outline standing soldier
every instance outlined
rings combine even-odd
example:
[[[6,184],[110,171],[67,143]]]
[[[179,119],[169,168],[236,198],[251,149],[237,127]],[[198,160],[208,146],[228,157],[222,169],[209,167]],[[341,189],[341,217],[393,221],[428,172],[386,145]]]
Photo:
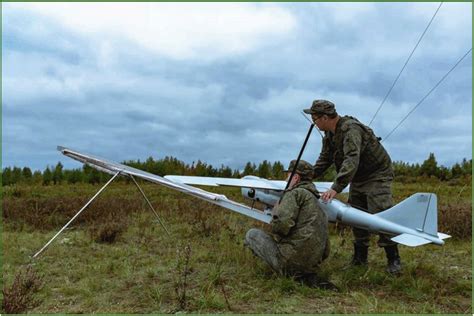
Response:
[[[350,183],[349,204],[364,211],[374,214],[390,208],[392,204],[391,184],[393,179],[393,172],[390,157],[380,142],[380,138],[376,137],[371,129],[360,122],[356,118],[349,116],[342,117],[338,115],[332,102],[324,100],[315,100],[310,109],[305,109],[304,113],[311,114],[313,121],[319,129],[325,132],[321,153],[314,167],[314,176],[319,178],[334,162],[337,173],[331,189],[321,194],[321,198],[326,202],[330,200]],[[355,238],[352,265],[366,265],[367,261],[369,241],[369,231],[358,228],[353,228],[353,233]],[[379,234],[378,246],[384,247],[388,263],[387,272],[394,274],[401,273],[401,263],[397,246],[387,235]]]
[[[280,203],[274,208],[271,222],[272,236],[259,229],[250,229],[247,233],[245,239],[245,245],[249,247],[255,255],[259,257],[269,264],[273,270],[280,274],[291,276],[309,286],[330,289],[337,289],[331,282],[322,279],[318,273],[320,263],[329,255],[328,226],[327,216],[318,204],[319,193],[311,181],[313,177],[313,166],[308,162],[300,160],[288,189],[285,193]],[[297,161],[293,159],[288,169],[288,178]]]

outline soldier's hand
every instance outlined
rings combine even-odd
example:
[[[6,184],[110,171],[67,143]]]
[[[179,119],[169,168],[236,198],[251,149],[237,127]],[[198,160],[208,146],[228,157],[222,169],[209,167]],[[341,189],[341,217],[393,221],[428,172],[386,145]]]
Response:
[[[327,202],[331,200],[336,196],[337,192],[334,190],[333,189],[329,189],[329,190],[321,194],[321,197],[324,202]]]

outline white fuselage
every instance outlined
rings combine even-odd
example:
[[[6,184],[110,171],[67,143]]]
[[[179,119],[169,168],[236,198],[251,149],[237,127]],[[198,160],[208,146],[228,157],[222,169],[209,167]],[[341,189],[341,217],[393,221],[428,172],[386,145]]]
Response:
[[[384,233],[390,235],[399,235],[405,233],[421,237],[427,239],[436,244],[442,245],[444,242],[438,238],[429,234],[391,222],[374,214],[368,213],[355,208],[338,200],[334,199],[327,203],[317,200],[320,206],[326,214],[329,222],[338,222],[363,229],[373,232]]]

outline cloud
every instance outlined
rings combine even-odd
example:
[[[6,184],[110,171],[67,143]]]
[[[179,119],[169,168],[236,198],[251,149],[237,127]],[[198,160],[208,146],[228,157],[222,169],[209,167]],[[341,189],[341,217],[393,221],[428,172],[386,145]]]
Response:
[[[369,16],[376,12],[376,7],[375,3],[350,3],[345,2],[337,4],[337,10],[334,10],[334,5],[330,3],[321,3],[319,7],[324,8],[324,11],[331,11],[331,16],[334,22],[340,25],[348,25],[353,26],[359,24],[360,20]]]
[[[77,167],[76,163],[60,156],[55,150],[56,145],[63,145],[117,160],[155,158],[173,155],[190,163],[199,159],[218,166],[222,163],[241,169],[247,161],[279,160],[286,164],[298,153],[309,125],[299,112],[317,98],[332,99],[341,115],[354,115],[365,123],[369,122],[437,5],[433,3],[374,3],[196,4],[114,4],[55,4],[4,4],[2,45],[3,133],[3,164],[43,168],[60,160],[68,167]],[[433,151],[440,163],[447,164],[472,156],[472,62],[468,57],[402,125],[384,144],[395,160],[421,162]],[[385,137],[445,73],[472,42],[470,4],[445,3],[427,35],[372,125],[377,135]],[[321,145],[319,135],[314,132],[303,158],[309,161],[315,161]],[[109,13],[102,19],[96,18],[104,9]]]
[[[111,3],[27,3],[25,4],[9,4],[7,10],[11,8],[26,10],[52,18],[73,32],[101,40],[110,38],[124,37],[144,48],[171,58],[209,60],[229,55],[236,55],[251,51],[262,47],[262,40],[270,38],[274,40],[290,35],[296,23],[294,17],[288,12],[278,6],[270,5],[259,5],[248,3]]]

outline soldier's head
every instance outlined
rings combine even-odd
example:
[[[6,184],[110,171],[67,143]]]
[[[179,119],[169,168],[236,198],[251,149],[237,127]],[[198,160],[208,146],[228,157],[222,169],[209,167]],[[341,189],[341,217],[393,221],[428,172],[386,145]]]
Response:
[[[335,109],[335,105],[331,102],[326,100],[314,100],[312,104],[311,108],[302,110],[307,114],[311,114],[313,121],[320,130],[327,131],[332,130],[335,126],[335,122],[339,117]]]
[[[301,181],[311,181],[313,178],[313,167],[309,162],[302,160],[300,160],[296,168],[295,174],[290,185],[290,187],[300,182]],[[292,160],[289,165],[288,169],[284,171],[287,172],[287,182],[295,166],[296,162],[296,160]]]

